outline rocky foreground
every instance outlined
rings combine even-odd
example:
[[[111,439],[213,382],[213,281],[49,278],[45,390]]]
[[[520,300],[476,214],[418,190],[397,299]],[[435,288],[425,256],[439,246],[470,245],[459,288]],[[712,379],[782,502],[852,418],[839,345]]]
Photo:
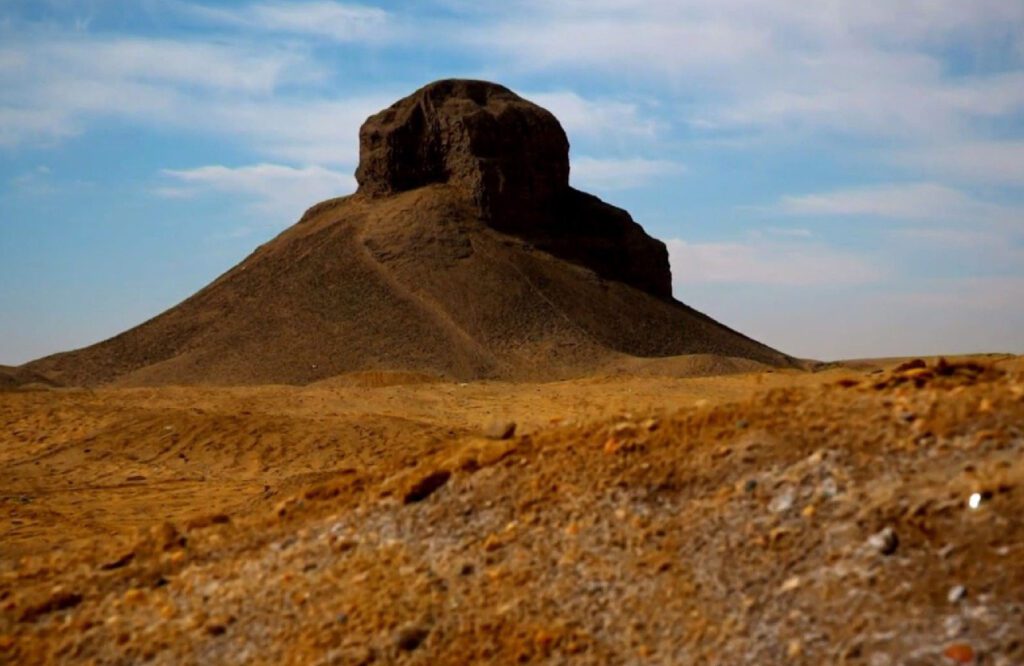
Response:
[[[742,403],[688,408],[675,414],[627,413],[595,424],[554,426],[524,437],[454,439],[410,468],[356,467],[342,481],[306,489],[253,517],[213,514],[72,550],[2,562],[0,573],[0,662],[197,663],[676,663],[1021,664],[1024,655],[1024,367],[968,363],[906,364],[893,372],[860,375],[822,386],[774,389]]]

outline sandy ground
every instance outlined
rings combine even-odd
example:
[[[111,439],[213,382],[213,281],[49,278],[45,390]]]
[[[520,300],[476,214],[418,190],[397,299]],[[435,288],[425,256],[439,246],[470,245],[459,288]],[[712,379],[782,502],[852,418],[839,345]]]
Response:
[[[114,534],[158,520],[181,520],[198,511],[242,512],[269,503],[282,492],[354,470],[389,469],[409,465],[453,439],[481,432],[495,421],[515,421],[519,435],[562,422],[586,422],[629,410],[666,411],[705,401],[723,402],[737,399],[764,388],[820,381],[823,376],[789,371],[718,377],[680,378],[661,376],[612,375],[562,382],[526,384],[492,382],[440,383],[409,373],[361,373],[305,387],[291,386],[30,391],[0,393],[0,463],[5,471],[0,486],[0,555],[6,558],[68,544],[69,539]]]
[[[1020,359],[990,359],[977,363],[893,371],[899,360],[867,362],[810,373],[791,371],[686,378],[639,372],[541,384],[439,383],[414,376],[366,373],[304,387],[186,388],[9,391],[0,394],[0,662],[207,663],[432,663],[570,661],[585,663],[1024,663],[1024,457],[1024,383]],[[516,435],[506,441],[482,436],[493,422],[515,421]]]

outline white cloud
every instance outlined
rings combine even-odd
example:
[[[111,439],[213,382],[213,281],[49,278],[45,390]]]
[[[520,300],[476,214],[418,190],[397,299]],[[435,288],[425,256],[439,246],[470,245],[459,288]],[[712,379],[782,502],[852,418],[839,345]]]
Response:
[[[1024,140],[974,140],[967,139],[933,143],[926,146],[897,152],[894,156],[894,161],[916,170],[937,174],[961,180],[1012,185],[1024,186]]]
[[[389,105],[398,96],[386,94],[353,97],[345,99],[308,99],[238,101],[207,105],[198,113],[188,116],[188,126],[195,129],[238,138],[257,151],[278,159],[314,164],[355,166],[358,161],[358,130],[368,116]]]
[[[340,42],[381,41],[389,36],[393,18],[390,13],[377,7],[355,4],[324,1],[301,2],[259,2],[228,10],[198,5],[184,5],[188,12],[207,20],[237,27],[290,34],[316,36]]]
[[[840,216],[873,217],[919,221],[952,222],[971,224],[982,223],[1020,224],[1024,219],[1024,210],[978,200],[959,190],[936,183],[886,184],[868,187],[835,190],[823,193],[783,196],[775,209],[783,214],[807,216]]]
[[[756,27],[716,19],[660,20],[640,6],[631,17],[581,13],[577,16],[565,16],[552,2],[550,10],[540,10],[529,20],[511,19],[490,28],[466,34],[462,38],[474,46],[495,49],[515,58],[522,64],[538,69],[554,66],[569,66],[580,69],[594,67],[621,72],[636,71],[642,76],[673,74],[683,67],[741,62],[767,48],[764,31]]]
[[[817,243],[801,242],[768,242],[756,239],[748,242],[688,242],[681,239],[669,239],[667,243],[674,285],[715,284],[750,284],[792,286],[858,285],[879,281],[885,278],[887,271],[860,256]]]
[[[47,165],[40,165],[32,169],[10,179],[10,185],[14,191],[23,194],[34,196],[40,196],[52,194],[55,190],[50,178],[52,171]]]
[[[570,178],[573,185],[585,189],[592,189],[600,191],[630,189],[646,185],[658,179],[678,175],[685,172],[685,166],[671,161],[639,158],[598,158],[583,156],[571,160]]]
[[[4,53],[16,53],[22,63],[16,67],[0,67],[0,85],[5,89],[0,106],[0,144],[7,145],[54,141],[78,133],[89,117],[104,116],[135,119],[177,126],[202,119],[210,109],[228,100],[266,97],[283,81],[310,81],[323,71],[299,51],[234,44],[158,39],[75,37],[63,35],[24,39],[0,52],[0,63]]]
[[[239,43],[219,43],[146,38],[115,38],[106,40],[82,39],[50,42],[30,51],[34,63],[62,69],[67,76],[92,78],[99,74],[103,79],[175,83],[209,88],[221,91],[269,92],[284,81],[318,79],[324,71],[303,54],[293,50]]]
[[[637,104],[611,99],[599,99],[585,98],[572,91],[555,91],[557,92],[522,93],[523,97],[551,111],[558,119],[569,136],[571,141],[578,136],[634,140],[638,138],[654,138],[661,125],[649,116],[644,116]]]
[[[318,201],[351,193],[356,185],[352,175],[314,166],[299,168],[282,165],[267,163],[233,168],[220,165],[210,165],[186,170],[165,170],[161,173],[174,184],[159,187],[155,192],[161,196],[178,198],[217,193],[236,197],[260,215],[277,224],[295,222],[304,210]]]
[[[981,231],[974,229],[964,229],[933,227],[911,227],[892,230],[891,235],[904,239],[955,248],[974,248],[997,249],[1006,245],[1008,238],[1003,234]]]
[[[1018,278],[995,277],[915,281],[911,284],[882,284],[877,287],[817,290],[773,285],[690,285],[680,294],[682,300],[759,340],[793,355],[824,360],[909,355],[935,355],[980,352],[1024,352],[1024,311],[1017,305],[1024,300],[1024,281]]]
[[[500,53],[514,66],[535,72],[559,71],[612,81],[634,90],[639,86],[658,87],[659,95],[692,130],[710,136],[737,131],[759,133],[781,142],[828,134],[884,139],[918,165],[932,162],[929,147],[973,140],[1024,113],[1024,4],[1017,0],[843,0],[821,3],[783,2],[776,0],[613,0],[548,2],[525,0],[505,3],[464,39],[470,46],[488,54]],[[975,159],[958,165],[951,158],[948,169],[1020,182],[1021,160],[1013,161],[1006,150],[996,156],[1003,169]]]
[[[764,229],[765,232],[772,235],[795,238],[809,238],[813,236],[813,234],[810,230],[803,228],[779,227],[775,227],[769,226]]]
[[[301,49],[259,48],[248,44],[114,38],[71,38],[64,36],[34,40],[15,51],[0,51],[0,85],[7,85],[0,106],[0,146],[52,143],[79,133],[95,118],[110,118],[237,139],[254,151],[270,158],[306,163],[355,165],[358,157],[358,128],[367,116],[394,100],[391,94],[334,98],[278,93],[279,86],[316,82],[323,73],[322,67]],[[23,66],[4,68],[4,53],[19,54]]]
[[[1024,277],[1010,276],[975,276],[963,278],[952,278],[936,280],[923,289],[896,291],[883,297],[884,300],[898,306],[907,307],[942,309],[958,313],[985,311],[997,312],[1006,308],[1012,308],[1017,314],[1017,318],[1024,319],[1019,307],[1024,301]],[[1018,342],[1024,343],[1024,333],[1019,333]]]

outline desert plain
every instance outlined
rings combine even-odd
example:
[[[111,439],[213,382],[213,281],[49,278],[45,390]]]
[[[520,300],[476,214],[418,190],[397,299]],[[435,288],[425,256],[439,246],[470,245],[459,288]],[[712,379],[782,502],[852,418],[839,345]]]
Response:
[[[444,382],[390,373],[361,373],[312,386],[110,388],[89,390],[32,387],[0,393],[3,463],[0,580],[0,654],[10,662],[195,663],[432,663],[564,661],[586,663],[887,663],[1020,663],[1024,576],[1021,484],[1024,480],[1024,363],[1016,357],[982,357],[899,370],[901,360],[865,362],[810,371],[755,370],[715,376],[685,376],[707,366],[708,358],[661,360],[657,367],[554,382]]]
[[[554,116],[498,84],[447,79],[428,85],[368,119],[361,129],[356,193],[316,204],[300,220],[200,291],[165,312],[111,339],[0,371],[0,663],[367,664],[566,663],[593,664],[1024,664],[1024,360],[1008,354],[825,362],[796,358],[751,339],[674,299],[666,245],[650,236],[624,211],[569,186],[568,139]]]

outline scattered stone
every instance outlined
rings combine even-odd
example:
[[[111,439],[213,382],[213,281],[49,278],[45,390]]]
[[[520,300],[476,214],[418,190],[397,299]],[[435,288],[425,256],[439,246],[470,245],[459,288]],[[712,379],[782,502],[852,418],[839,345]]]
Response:
[[[887,527],[868,538],[868,543],[871,548],[881,554],[887,556],[895,553],[899,545],[899,539],[897,534],[892,527]]]
[[[646,430],[650,432],[656,431],[660,426],[660,420],[656,418],[649,418],[642,423],[642,427]]]
[[[904,373],[911,370],[922,369],[927,368],[926,362],[922,359],[918,358],[903,363],[898,366],[892,371],[896,373]]]
[[[492,552],[499,549],[504,545],[504,541],[497,535],[492,533],[484,540],[483,547],[486,552]]]
[[[949,602],[954,604],[957,603],[966,597],[966,588],[962,585],[956,585],[949,590],[947,597]]]
[[[56,590],[54,594],[44,601],[38,604],[26,608],[21,615],[20,622],[33,622],[41,616],[53,612],[71,608],[79,604],[83,599],[83,595],[63,590]]]
[[[422,501],[447,483],[451,476],[451,472],[444,469],[431,472],[413,484],[405,494],[403,500],[405,504],[413,503]]]
[[[619,452],[623,447],[623,443],[614,436],[607,439],[603,447],[603,452],[607,455],[613,455]]]
[[[221,525],[229,523],[231,519],[227,514],[221,513],[204,515],[193,518],[188,521],[184,527],[188,530],[195,530],[204,529],[216,525]]]
[[[615,435],[633,434],[636,428],[634,424],[628,421],[624,421],[612,426],[611,432]]]
[[[174,525],[168,522],[165,522],[150,529],[150,533],[158,548],[167,551],[177,547],[184,547],[186,543],[186,539],[177,529]]]
[[[801,580],[799,576],[793,576],[789,578],[780,586],[779,591],[782,593],[790,592],[798,588],[801,584]]]
[[[106,571],[115,570],[124,567],[133,561],[135,557],[135,552],[130,551],[116,560],[102,564],[99,569]]]
[[[783,513],[791,509],[795,501],[795,489],[791,486],[786,485],[769,503],[768,509],[773,513]]]
[[[417,649],[429,635],[429,629],[417,624],[407,624],[399,629],[395,637],[395,644],[400,650],[407,651],[412,651]]]
[[[517,424],[513,421],[493,421],[483,431],[484,436],[490,439],[505,440],[512,438],[516,432]]]
[[[970,645],[963,643],[955,643],[946,647],[942,654],[949,660],[956,663],[965,664],[973,662],[975,658],[975,653],[973,649]]]
[[[943,628],[947,637],[951,639],[959,637],[965,634],[967,630],[967,624],[963,617],[959,615],[948,615],[943,621]]]

